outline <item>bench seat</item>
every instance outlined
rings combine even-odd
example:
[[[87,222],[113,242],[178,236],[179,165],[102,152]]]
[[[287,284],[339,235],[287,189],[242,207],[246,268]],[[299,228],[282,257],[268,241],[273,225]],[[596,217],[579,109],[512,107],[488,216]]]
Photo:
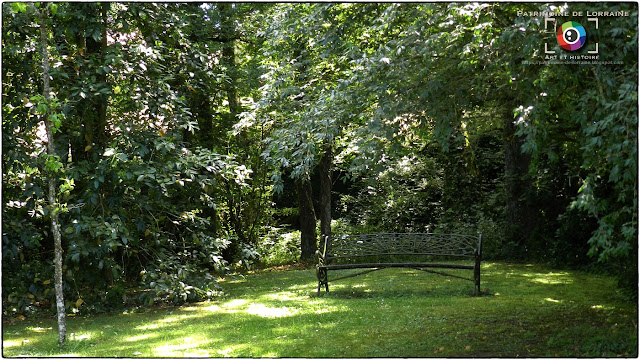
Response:
[[[461,269],[465,269],[474,270],[474,265],[447,264],[427,263],[363,263],[361,264],[347,264],[327,265],[317,266],[320,268],[331,270],[349,269],[370,268],[442,268]]]

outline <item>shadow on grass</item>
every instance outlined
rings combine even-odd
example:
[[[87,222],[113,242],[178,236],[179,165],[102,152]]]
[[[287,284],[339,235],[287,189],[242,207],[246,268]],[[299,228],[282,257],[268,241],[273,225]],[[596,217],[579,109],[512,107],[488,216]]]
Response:
[[[471,282],[407,269],[389,269],[343,280],[330,285],[330,292],[320,297],[316,295],[317,284],[314,269],[278,272],[261,272],[247,276],[230,277],[221,283],[229,295],[225,299],[175,308],[149,309],[141,313],[103,315],[69,320],[69,342],[62,351],[57,349],[54,322],[50,321],[34,326],[12,327],[4,330],[4,355],[9,356],[25,355],[36,356],[68,355],[102,357],[391,357],[478,357],[553,356],[557,353],[567,357],[612,355],[633,356],[637,353],[637,328],[633,328],[634,307],[615,302],[610,295],[615,280],[605,277],[594,277],[577,273],[554,271],[538,266],[487,264],[483,268],[483,283],[494,296],[471,297]]]

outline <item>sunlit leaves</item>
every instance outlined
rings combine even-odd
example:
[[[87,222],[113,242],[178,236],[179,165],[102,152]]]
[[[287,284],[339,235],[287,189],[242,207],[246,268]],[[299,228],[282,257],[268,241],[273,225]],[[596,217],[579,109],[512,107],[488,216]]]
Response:
[[[523,148],[537,159],[546,152],[550,161],[570,161],[578,164],[573,173],[581,177],[583,182],[571,205],[588,213],[598,224],[589,241],[591,248],[589,254],[603,261],[615,258],[621,259],[635,252],[636,234],[631,229],[637,226],[637,68],[637,59],[629,57],[625,51],[612,51],[601,52],[600,60],[624,60],[624,66],[589,65],[577,67],[571,71],[565,66],[552,66],[541,68],[534,87],[520,87],[531,94],[535,110],[520,123],[519,133],[526,136],[527,140]],[[625,49],[632,47],[637,51],[637,42],[628,41],[638,33],[630,30],[637,28],[637,17],[617,17],[608,27],[600,29],[600,36],[604,36]],[[582,96],[574,97],[571,89],[580,89]],[[559,149],[565,149],[564,154],[555,152]],[[535,33],[543,31],[539,27]],[[545,96],[535,96],[538,92]],[[576,157],[569,160],[570,155]]]

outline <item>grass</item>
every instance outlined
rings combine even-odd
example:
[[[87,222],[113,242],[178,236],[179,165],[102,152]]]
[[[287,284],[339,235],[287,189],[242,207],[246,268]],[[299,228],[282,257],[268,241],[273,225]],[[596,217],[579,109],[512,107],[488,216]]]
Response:
[[[559,271],[539,265],[522,265],[499,263],[484,263],[482,269],[484,296],[471,297],[473,283],[407,269],[387,269],[330,284],[330,293],[317,297],[314,269],[261,271],[253,274],[229,276],[221,281],[227,295],[218,301],[168,308],[145,308],[132,313],[117,313],[68,319],[69,342],[61,349],[56,345],[56,326],[53,319],[6,322],[3,328],[3,356],[155,357],[428,357],[638,357],[637,304],[624,301],[616,295],[614,278],[572,271]],[[461,271],[460,275],[469,276],[469,271]]]

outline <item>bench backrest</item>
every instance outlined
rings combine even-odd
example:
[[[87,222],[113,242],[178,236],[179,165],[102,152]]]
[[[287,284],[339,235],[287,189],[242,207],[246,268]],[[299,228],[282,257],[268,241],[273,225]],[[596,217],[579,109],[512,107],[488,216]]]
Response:
[[[406,256],[421,255],[467,257],[473,258],[481,253],[481,235],[476,236],[459,234],[411,233],[382,233],[380,234],[342,235],[327,238],[324,245],[324,257],[327,261],[331,259],[371,256],[386,256],[399,255]]]

